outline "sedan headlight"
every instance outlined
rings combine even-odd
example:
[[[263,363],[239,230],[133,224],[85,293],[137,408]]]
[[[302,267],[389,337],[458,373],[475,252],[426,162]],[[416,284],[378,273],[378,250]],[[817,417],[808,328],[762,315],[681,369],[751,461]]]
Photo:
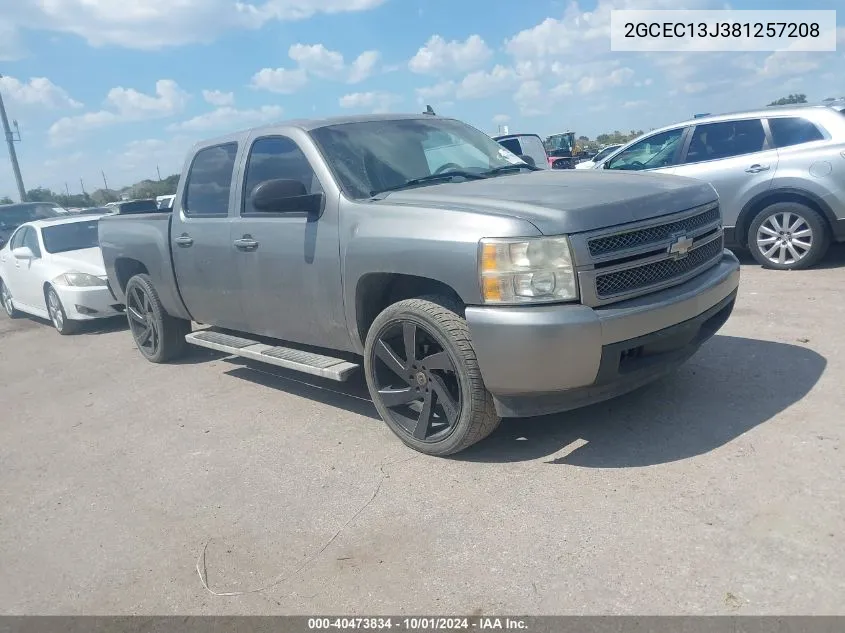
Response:
[[[480,245],[480,269],[482,297],[486,304],[515,304],[571,301],[578,298],[577,284],[568,239],[564,236],[553,237],[498,239],[482,239]]]
[[[52,280],[54,284],[75,287],[106,287],[106,281],[95,276],[85,273],[77,272],[70,272],[59,275]]]

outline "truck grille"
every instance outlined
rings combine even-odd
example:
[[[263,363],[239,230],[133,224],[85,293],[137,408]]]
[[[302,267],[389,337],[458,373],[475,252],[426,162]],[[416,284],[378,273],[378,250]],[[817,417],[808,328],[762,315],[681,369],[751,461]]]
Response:
[[[604,237],[589,240],[588,244],[591,256],[596,257],[653,243],[658,243],[669,238],[674,234],[681,233],[688,233],[719,221],[720,217],[720,211],[718,207],[714,207],[699,214],[666,224],[626,232]]]
[[[596,293],[599,298],[604,299],[618,295],[632,292],[679,277],[684,276],[710,262],[723,252],[723,237],[720,237],[690,251],[685,258],[677,260],[666,259],[636,267],[605,274],[598,275],[596,279]]]
[[[724,250],[724,233],[721,221],[721,213],[717,203],[709,203],[668,217],[570,236],[577,268],[582,301],[585,305],[597,307],[653,292],[682,283],[717,264]]]

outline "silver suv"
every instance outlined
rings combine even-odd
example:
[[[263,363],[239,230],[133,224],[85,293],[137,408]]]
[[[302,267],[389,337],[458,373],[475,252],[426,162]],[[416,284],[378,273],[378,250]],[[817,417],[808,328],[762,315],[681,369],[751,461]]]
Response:
[[[750,249],[753,256],[762,266],[778,269],[797,269],[810,267],[822,259],[831,241],[845,241],[845,113],[828,106],[788,106],[699,118],[658,129],[626,145],[596,165],[596,169],[647,170],[697,178],[711,183],[719,194],[724,218],[726,243],[730,246]]]

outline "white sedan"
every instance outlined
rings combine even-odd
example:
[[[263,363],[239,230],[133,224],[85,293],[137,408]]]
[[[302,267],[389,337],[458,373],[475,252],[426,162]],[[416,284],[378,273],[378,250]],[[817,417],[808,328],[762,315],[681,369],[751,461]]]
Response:
[[[7,314],[14,318],[20,312],[49,319],[60,334],[70,334],[76,331],[82,321],[111,317],[121,314],[124,307],[118,303],[108,287],[106,274],[98,240],[98,217],[66,217],[33,221],[20,226],[0,251],[0,298]]]
[[[612,144],[614,145],[609,145],[602,149],[590,160],[581,162],[575,165],[575,169],[591,169],[609,155],[622,146],[621,144]]]

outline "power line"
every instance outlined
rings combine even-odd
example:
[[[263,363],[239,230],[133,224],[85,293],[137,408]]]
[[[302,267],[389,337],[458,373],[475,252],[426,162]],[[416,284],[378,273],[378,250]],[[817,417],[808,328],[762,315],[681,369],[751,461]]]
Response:
[[[21,174],[14,143],[20,141],[20,133],[16,120],[14,123],[17,133],[17,140],[11,130],[2,97],[2,91],[0,91],[0,115],[8,147],[9,154],[21,202],[26,202],[26,193]],[[0,74],[0,80],[4,76]]]

